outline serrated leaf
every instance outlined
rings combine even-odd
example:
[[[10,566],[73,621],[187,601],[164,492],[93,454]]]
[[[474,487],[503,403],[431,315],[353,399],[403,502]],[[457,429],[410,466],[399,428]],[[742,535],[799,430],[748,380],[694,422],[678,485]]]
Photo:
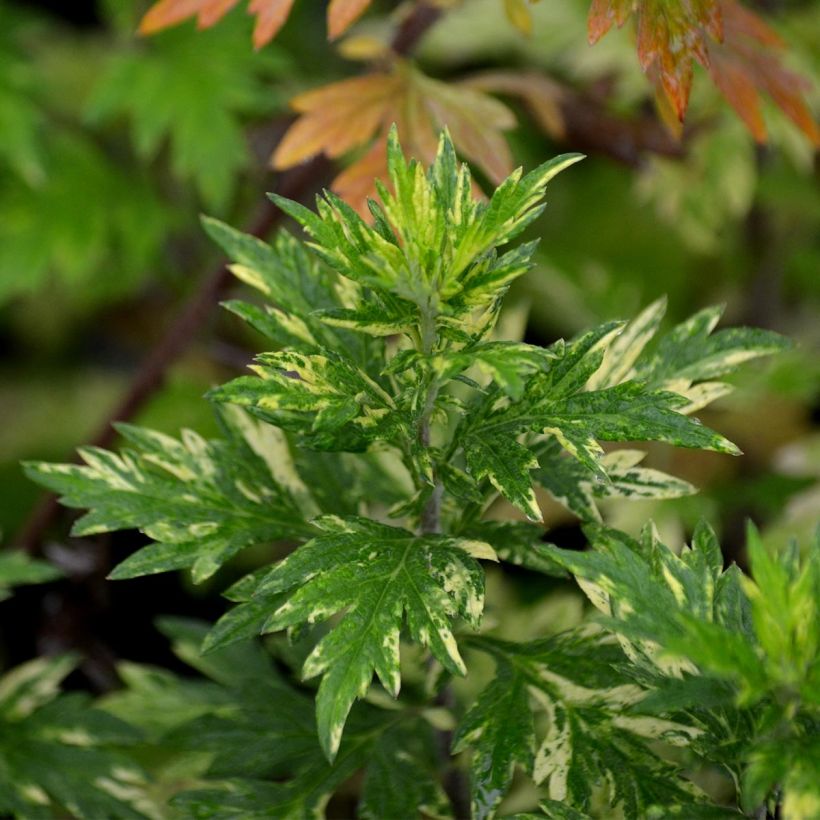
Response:
[[[621,652],[612,642],[593,633],[580,631],[528,644],[516,644],[489,638],[471,639],[470,644],[494,657],[497,669],[496,677],[466,716],[456,735],[456,749],[473,748],[472,771],[474,817],[491,817],[510,785],[515,765],[522,765],[537,783],[545,784],[550,798],[578,810],[588,810],[597,787],[607,782],[607,810],[619,809],[629,817],[652,816],[653,810],[672,804],[695,807],[705,798],[650,748],[650,741],[685,742],[698,732],[670,721],[651,718],[625,718],[621,711],[639,699],[643,690],[620,677],[614,669]],[[546,717],[546,729],[536,732],[533,711]]]
[[[85,535],[136,527],[157,542],[133,554],[115,569],[111,577],[128,578],[191,566],[195,581],[211,576],[219,566],[245,547],[284,538],[303,538],[311,532],[292,493],[277,482],[267,463],[237,428],[228,428],[230,439],[207,441],[190,431],[183,431],[181,441],[150,430],[122,424],[117,429],[135,449],[125,449],[120,455],[97,448],[82,448],[85,466],[33,463],[26,465],[27,475],[60,495],[67,506],[92,508],[75,524],[74,533]]]
[[[476,435],[468,434],[463,441],[464,452],[470,474],[477,480],[488,478],[494,487],[506,498],[523,512],[531,521],[542,521],[542,516],[531,481],[530,472],[538,466],[537,458],[528,448],[513,439],[503,435],[493,435],[481,429]]]
[[[268,617],[265,632],[324,620],[344,609],[346,614],[328,635],[320,640],[301,670],[306,679],[323,674],[317,697],[317,713],[321,743],[330,760],[338,752],[345,720],[354,700],[367,692],[374,671],[387,690],[395,696],[399,690],[399,636],[404,617],[411,637],[428,648],[451,673],[462,674],[466,671],[451,630],[452,620],[460,615],[475,627],[483,609],[483,572],[469,553],[473,541],[443,536],[416,536],[407,531],[358,518],[324,518],[318,523],[326,532],[309,542],[271,570],[258,589],[258,596],[288,591],[288,599]]]
[[[549,491],[553,497],[585,522],[594,522],[602,520],[595,499],[617,498],[626,499],[668,499],[690,495],[696,493],[696,488],[688,482],[657,470],[637,466],[646,456],[644,452],[633,450],[622,450],[610,451],[601,457],[599,464],[608,477],[605,481],[578,461],[562,451],[560,444],[554,440],[548,440],[536,448],[539,465],[533,476],[534,480]]]
[[[485,206],[472,198],[470,177],[466,168],[457,166],[453,143],[445,132],[441,138],[435,160],[426,173],[416,161],[404,159],[395,129],[388,144],[388,168],[392,191],[379,184],[380,204],[370,204],[377,221],[370,226],[347,204],[330,192],[316,201],[318,214],[294,202],[273,197],[275,202],[306,229],[312,240],[311,246],[330,268],[382,298],[387,313],[405,313],[410,302],[425,312],[435,311],[437,322],[448,327],[479,310],[489,312],[483,330],[496,318],[491,308],[515,278],[527,271],[534,244],[523,245],[499,257],[492,251],[513,239],[539,214],[546,185],[557,173],[580,159],[580,155],[561,155],[522,177],[518,170],[499,187]]]
[[[241,377],[210,392],[210,399],[240,406],[267,422],[297,433],[307,445],[320,450],[363,450],[372,440],[392,440],[400,433],[405,422],[390,395],[351,360],[330,350],[323,350],[315,355],[288,351],[262,354],[256,358],[258,364],[251,367],[257,377]]]
[[[70,657],[35,660],[13,670],[0,679],[0,813],[21,817],[46,817],[68,815],[79,817],[109,817],[113,820],[142,820],[158,817],[159,807],[148,797],[148,782],[144,772],[116,748],[135,744],[141,735],[121,720],[92,707],[88,697],[79,693],[64,695],[59,694],[60,681],[76,666],[76,660]]]
[[[517,342],[492,341],[473,344],[445,355],[442,364],[435,363],[444,377],[451,378],[469,368],[475,366],[488,375],[497,386],[508,395],[516,399],[521,397],[528,377],[534,373],[547,368],[550,360],[560,355],[551,349]]]
[[[269,80],[281,74],[286,61],[283,53],[277,49],[256,53],[239,45],[248,36],[244,26],[231,23],[201,34],[188,30],[169,32],[148,42],[145,48],[114,53],[97,81],[88,105],[88,115],[94,122],[108,122],[125,115],[130,120],[132,139],[138,154],[147,159],[154,159],[167,141],[173,173],[181,179],[192,180],[209,207],[224,208],[234,190],[239,173],[252,161],[244,135],[244,122],[248,115],[265,115],[277,109],[283,101],[270,93]],[[196,6],[214,5],[213,0],[165,0],[150,10],[143,23],[158,20],[162,10],[188,11],[182,17],[190,16]],[[202,87],[208,87],[208,94],[201,94]],[[153,25],[152,32],[165,26]],[[175,22],[166,17],[166,26]]]
[[[642,67],[665,97],[663,108],[668,104],[679,122],[684,119],[691,89],[694,61],[708,70],[715,84],[758,141],[766,141],[766,131],[759,107],[759,94],[765,91],[791,120],[817,145],[820,133],[802,94],[807,85],[806,80],[782,67],[778,51],[783,45],[781,39],[758,15],[734,0],[663,0],[593,0],[589,14],[588,31],[590,43],[595,43],[615,25],[622,26],[631,15],[636,15],[638,56]]]
[[[459,726],[453,745],[453,754],[474,747],[471,765],[473,780],[473,817],[484,818],[492,815],[493,810],[509,789],[517,765],[531,772],[535,757],[535,729],[526,680],[508,663],[498,663],[493,681],[484,689]]]
[[[566,574],[562,567],[550,558],[545,548],[544,533],[540,527],[520,522],[483,521],[468,528],[463,535],[484,541],[492,546],[500,560],[548,575],[562,576]]]
[[[409,811],[436,818],[451,817],[449,801],[440,783],[437,739],[431,727],[418,721],[399,725],[384,732],[378,739],[369,755],[357,816],[365,820],[381,820],[406,816]]]

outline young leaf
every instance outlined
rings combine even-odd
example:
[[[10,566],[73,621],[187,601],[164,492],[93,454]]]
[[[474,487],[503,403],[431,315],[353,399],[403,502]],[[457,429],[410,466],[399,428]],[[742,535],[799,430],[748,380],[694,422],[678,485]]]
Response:
[[[434,535],[416,536],[407,531],[359,518],[340,519],[327,517],[314,522],[324,531],[272,569],[260,584],[257,595],[289,592],[288,600],[272,612],[263,629],[273,631],[308,622],[313,624],[345,609],[347,615],[316,646],[301,670],[306,679],[323,674],[317,697],[317,715],[322,746],[331,761],[337,754],[348,712],[356,698],[365,695],[374,672],[393,697],[399,692],[399,637],[404,616],[411,636],[425,647],[453,674],[464,674],[465,668],[450,627],[454,618],[460,616],[473,626],[478,624],[483,607],[483,571],[473,557],[495,558],[491,547],[478,541]]]

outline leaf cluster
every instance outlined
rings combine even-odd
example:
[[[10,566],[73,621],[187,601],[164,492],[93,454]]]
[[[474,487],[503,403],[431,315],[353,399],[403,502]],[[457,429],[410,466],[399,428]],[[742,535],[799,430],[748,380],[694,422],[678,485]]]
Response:
[[[232,302],[227,306],[267,337],[274,349],[259,356],[251,371],[208,394],[219,410],[224,436],[210,441],[186,430],[179,440],[130,425],[119,429],[128,444],[119,454],[87,447],[83,465],[28,464],[26,471],[72,506],[91,508],[74,526],[79,535],[136,527],[153,540],[113,571],[120,579],[189,567],[200,582],[252,545],[267,548],[271,561],[233,584],[225,595],[237,604],[210,631],[190,633],[185,646],[204,643],[200,666],[260,632],[290,639],[283,656],[306,688],[273,681],[270,695],[230,695],[243,705],[191,731],[214,752],[213,771],[232,781],[177,798],[188,811],[205,816],[308,816],[319,812],[329,793],[361,766],[367,769],[361,816],[399,816],[422,806],[446,814],[439,786],[430,781],[432,738],[423,721],[452,726],[451,711],[428,708],[449,678],[466,674],[465,646],[495,657],[499,675],[464,718],[454,749],[472,752],[475,814],[492,815],[508,788],[515,765],[523,765],[568,812],[620,806],[627,816],[654,816],[666,804],[685,816],[723,816],[725,812],[681,775],[684,766],[656,753],[654,744],[679,745],[709,760],[708,729],[675,710],[650,711],[650,692],[676,675],[654,656],[656,643],[707,664],[681,637],[676,610],[691,608],[692,636],[712,627],[719,554],[713,538],[702,533],[681,560],[650,538],[643,576],[635,547],[613,559],[605,546],[587,554],[568,553],[543,544],[536,485],[543,486],[587,523],[600,522],[599,497],[671,497],[692,491],[688,483],[638,464],[644,454],[633,449],[605,450],[602,442],[651,441],[734,454],[736,446],[689,415],[730,389],[720,379],[741,362],[788,346],[775,333],[738,328],[713,332],[721,310],[706,309],[664,335],[657,334],[665,305],[656,302],[629,324],[607,323],[546,349],[499,337],[500,306],[510,285],[527,271],[536,242],[514,244],[542,211],[546,185],[581,156],[560,156],[526,174],[516,170],[485,202],[474,199],[471,177],[445,132],[430,168],[404,157],[394,129],[388,143],[390,185],[378,184],[379,201],[369,201],[370,222],[330,191],[317,198],[316,210],[273,197],[307,234],[306,243],[282,234],[271,246],[209,219],[205,227],[231,257],[235,274],[262,294],[265,303]],[[500,560],[551,574],[575,573],[596,602],[611,609],[603,626],[524,646],[479,635],[485,595],[484,562]],[[490,508],[502,496],[533,522],[488,521]],[[813,643],[793,657],[786,687],[799,686]],[[813,585],[790,563],[783,587]],[[235,688],[239,672],[223,666],[219,674]],[[248,660],[257,688],[269,674]],[[134,673],[137,689],[164,682]],[[764,687],[737,708],[748,709],[767,695]],[[650,596],[653,609],[631,600],[631,595]],[[315,707],[305,691],[319,678]],[[595,530],[595,542],[621,537]],[[408,771],[404,755],[423,760]],[[614,572],[635,551],[623,576]]]

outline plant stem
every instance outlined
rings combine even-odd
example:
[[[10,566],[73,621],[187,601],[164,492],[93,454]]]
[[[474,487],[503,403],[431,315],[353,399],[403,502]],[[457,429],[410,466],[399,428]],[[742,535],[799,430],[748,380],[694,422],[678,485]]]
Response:
[[[432,418],[439,389],[439,380],[432,374],[418,426],[418,441],[423,448],[428,449],[431,444],[431,428]],[[429,303],[421,308],[420,335],[420,342],[421,352],[428,358],[432,356],[437,342],[436,319],[436,312],[433,304]],[[440,483],[435,482],[433,491],[421,514],[420,527],[422,533],[441,533],[440,513],[441,499],[443,488]]]
[[[448,730],[438,730],[437,735],[438,755],[444,772],[443,785],[452,806],[456,820],[470,820],[471,815],[469,783],[462,770],[453,765],[451,751],[453,732]],[[434,488],[421,514],[419,531],[423,534],[441,534],[441,502],[444,486],[434,477]],[[429,448],[431,444],[431,427],[433,414],[440,387],[439,379],[433,375],[429,384],[418,426],[418,440],[422,447]],[[428,358],[433,355],[437,345],[436,310],[431,302],[421,308],[420,335],[420,351]],[[452,688],[445,684],[436,697],[436,704],[453,713],[456,703]]]

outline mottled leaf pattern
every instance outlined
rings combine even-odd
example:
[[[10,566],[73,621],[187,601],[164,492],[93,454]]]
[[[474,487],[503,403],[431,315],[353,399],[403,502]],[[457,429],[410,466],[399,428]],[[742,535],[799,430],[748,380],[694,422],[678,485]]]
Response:
[[[60,695],[60,682],[76,667],[76,658],[64,657],[35,659],[0,676],[0,813],[24,818],[41,818],[69,815],[77,817],[108,817],[114,820],[142,820],[159,817],[160,807],[149,798],[146,774],[117,748],[130,746],[139,740],[139,733],[124,722],[91,706],[89,696],[78,693]]]
[[[518,644],[488,638],[472,639],[471,644],[494,657],[497,674],[465,717],[456,735],[455,750],[472,748],[473,816],[491,817],[510,785],[515,767],[520,766],[545,787],[550,798],[581,810],[588,809],[598,786],[608,784],[607,796],[610,811],[622,810],[627,817],[649,816],[669,803],[691,807],[697,817],[697,804],[706,801],[699,791],[651,749],[649,740],[684,745],[698,731],[663,719],[624,715],[643,695],[643,690],[617,673],[617,665],[624,660],[616,643],[593,633],[577,632],[538,642]],[[546,730],[536,733],[534,713],[542,713],[546,721]]]
[[[106,697],[106,709],[135,718],[152,742],[161,737],[198,762],[174,804],[184,817],[316,819],[341,785],[362,772],[358,816],[371,818],[459,814],[442,793],[442,738],[459,714],[439,687],[467,670],[459,643],[493,656],[497,672],[456,729],[454,749],[469,752],[474,817],[494,815],[520,767],[541,787],[547,817],[725,817],[737,812],[710,804],[681,771],[719,764],[740,785],[742,809],[752,813],[779,785],[796,815],[812,804],[811,768],[804,764],[817,724],[817,558],[801,561],[796,548],[774,558],[752,537],[749,552],[757,583],[724,566],[716,537],[702,525],[679,556],[661,544],[650,526],[638,540],[602,527],[597,502],[608,497],[673,497],[692,492],[689,484],[642,465],[639,450],[605,449],[600,442],[646,440],[733,453],[735,446],[687,415],[726,390],[718,379],[742,362],[786,346],[776,334],[744,329],[713,331],[721,311],[707,308],[655,342],[664,304],[652,305],[632,323],[609,322],[546,349],[498,337],[498,315],[507,288],[529,268],[535,243],[510,245],[541,212],[547,183],[581,156],[561,155],[526,174],[514,171],[485,202],[474,197],[471,177],[445,132],[429,169],[404,157],[394,129],[386,143],[390,188],[380,182],[366,222],[346,201],[326,191],[316,209],[273,197],[308,234],[307,245],[284,235],[268,245],[209,219],[205,228],[228,254],[237,277],[257,290],[267,304],[231,301],[229,308],[266,336],[276,349],[258,356],[252,373],[213,390],[225,436],[211,442],[185,431],[180,440],[129,425],[120,428],[128,446],[119,454],[88,447],[82,465],[29,464],[28,472],[74,507],[91,507],[75,528],[80,535],[136,527],[156,541],[119,565],[113,577],[128,577],[190,566],[195,580],[207,578],[246,547],[276,543],[276,560],[246,574],[225,592],[236,605],[210,629],[181,620],[161,621],[179,656],[211,680],[185,681],[131,664],[120,669],[130,691]],[[573,573],[598,610],[597,621],[556,637],[520,645],[477,634],[484,606],[484,571],[479,560],[501,560],[547,576]],[[482,520],[500,493],[537,522],[541,520],[533,482],[545,487],[581,518],[596,549],[582,553],[552,547],[536,523]],[[64,661],[0,684],[0,712],[27,720],[50,708]],[[120,802],[79,811],[41,774],[37,786],[0,794],[17,813],[17,799],[64,806],[69,814],[124,818],[122,783],[108,791]],[[784,736],[796,750],[772,765],[774,743]],[[165,708],[141,719],[139,706],[153,699]],[[306,686],[292,687],[279,668],[301,675]],[[282,632],[266,642],[279,664],[253,636]],[[307,693],[319,678],[315,701]]]
[[[232,426],[225,416],[229,439],[207,441],[191,431],[184,431],[181,440],[128,424],[117,427],[132,448],[118,454],[92,447],[80,451],[86,465],[28,464],[27,475],[61,495],[64,505],[91,508],[74,526],[74,534],[85,535],[137,527],[156,542],[132,555],[113,572],[114,578],[127,578],[191,566],[195,581],[209,577],[226,561],[246,546],[287,538],[304,538],[312,532],[292,492],[278,483],[269,463],[285,456],[287,445],[272,434],[261,433],[256,441],[248,440],[236,421]]]
[[[210,397],[216,401],[239,405],[265,421],[283,428],[301,432],[307,445],[320,450],[363,450],[369,442],[379,439],[395,439],[402,431],[402,420],[390,395],[346,357],[328,351],[309,355],[289,352],[261,354],[252,368],[259,378],[242,377],[211,392]]]
[[[608,480],[602,480],[598,474],[590,470],[578,460],[568,456],[558,442],[552,438],[537,447],[538,465],[533,475],[534,480],[549,491],[551,495],[581,519],[588,522],[601,521],[601,516],[595,499],[611,498],[655,499],[677,498],[695,493],[697,489],[688,482],[657,470],[638,466],[647,454],[636,450],[619,450],[608,452],[601,457],[599,464],[606,474]]]
[[[263,628],[266,632],[323,620],[342,610],[347,614],[326,637],[321,640],[306,661],[302,671],[306,678],[324,675],[317,697],[317,717],[322,745],[331,760],[337,754],[346,717],[355,699],[365,695],[374,672],[388,692],[397,697],[400,688],[399,641],[403,618],[413,639],[426,646],[451,673],[464,674],[465,667],[451,629],[453,619],[460,616],[476,627],[483,611],[483,572],[474,557],[494,559],[494,551],[485,543],[443,536],[416,536],[405,530],[362,519],[325,518],[315,522],[325,531],[272,569],[259,585],[258,596],[289,591],[288,599],[271,613]]]
[[[753,527],[747,535],[752,578],[743,575],[735,565],[723,572],[723,560],[715,533],[701,524],[679,556],[661,543],[650,527],[638,542],[618,532],[599,529],[592,532],[595,549],[581,554],[545,547],[555,560],[573,572],[592,602],[604,613],[604,625],[617,635],[634,668],[636,677],[657,687],[638,705],[643,711],[674,712],[684,717],[698,733],[694,746],[702,756],[727,767],[741,783],[740,802],[747,812],[763,804],[778,787],[784,789],[783,805],[793,804],[796,817],[810,817],[820,802],[820,790],[805,761],[815,753],[820,711],[817,695],[817,674],[820,643],[818,604],[820,585],[820,540],[816,540],[801,559],[796,545],[776,556],[765,549]],[[787,693],[773,704],[774,692]]]

